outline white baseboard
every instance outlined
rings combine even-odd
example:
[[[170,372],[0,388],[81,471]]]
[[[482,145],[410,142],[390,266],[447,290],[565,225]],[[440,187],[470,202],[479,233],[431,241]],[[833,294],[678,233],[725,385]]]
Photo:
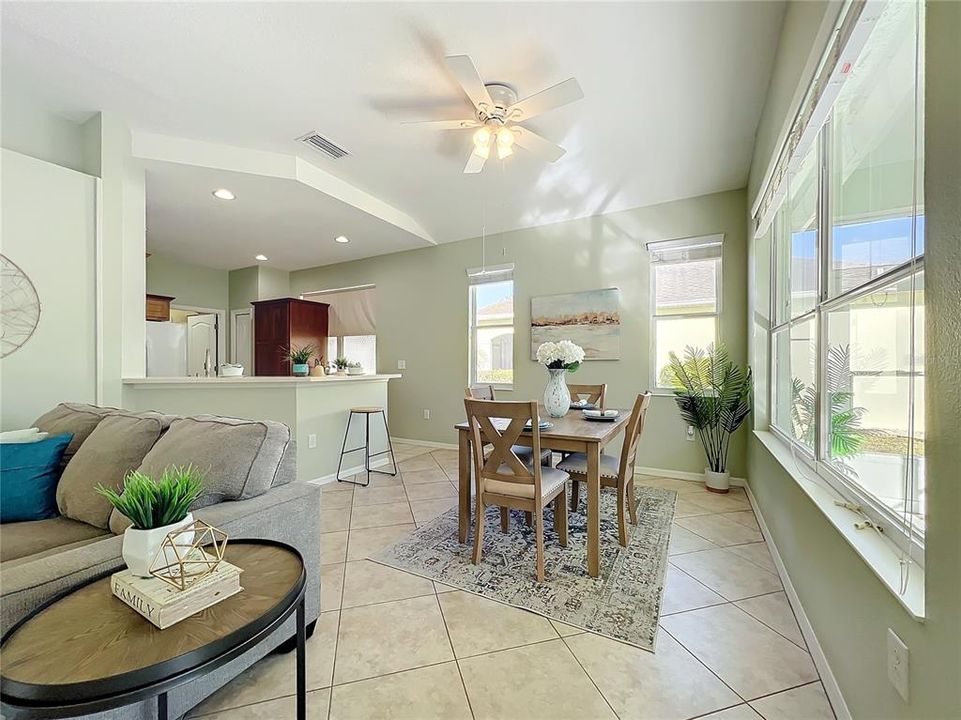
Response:
[[[447,449],[458,450],[458,445],[450,443],[441,443],[437,442],[413,439],[401,438],[391,436],[391,442],[396,443],[402,443],[419,445],[439,449]]]
[[[635,466],[635,473],[660,477],[664,477],[695,482],[704,483],[704,473],[699,473],[691,472],[649,467]],[[731,486],[745,487],[747,484],[745,478],[731,477],[730,482]]]
[[[745,485],[746,492],[753,509],[763,536],[783,585],[785,593],[794,612],[800,628],[831,704],[838,720],[853,720],[850,711],[846,704],[838,684],[812,626],[802,606],[771,534],[749,485]]]
[[[306,481],[313,484],[322,485],[336,481],[337,472]],[[341,469],[341,475],[344,477],[349,477],[365,471],[363,464],[348,468]],[[378,468],[389,464],[389,458],[382,458],[371,462],[371,468]]]

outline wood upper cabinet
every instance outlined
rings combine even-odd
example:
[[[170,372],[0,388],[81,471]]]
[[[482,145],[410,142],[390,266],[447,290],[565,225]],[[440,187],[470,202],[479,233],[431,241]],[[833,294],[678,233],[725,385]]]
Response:
[[[285,355],[286,349],[292,346],[301,347],[312,344],[316,349],[316,354],[326,360],[328,333],[328,304],[290,298],[254,302],[254,367],[256,376],[288,376],[292,374],[291,363]]]
[[[166,296],[153,294],[146,294],[146,321],[154,321],[165,322],[170,320],[170,304],[175,298],[170,296]]]

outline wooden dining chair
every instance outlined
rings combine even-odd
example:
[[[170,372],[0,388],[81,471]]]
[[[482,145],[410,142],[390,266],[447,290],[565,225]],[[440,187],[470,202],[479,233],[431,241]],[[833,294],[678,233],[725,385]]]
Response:
[[[568,384],[568,389],[572,398],[572,402],[576,402],[582,399],[586,399],[588,403],[593,404],[599,409],[605,409],[606,393],[607,384],[601,384],[594,385],[584,384]]]
[[[493,386],[489,385],[469,387],[465,389],[465,397],[471,399],[492,401],[496,400]],[[528,463],[533,456],[533,449],[524,445],[518,445],[512,448],[514,452],[523,462]],[[544,450],[541,454],[541,465],[552,466],[553,464],[552,454],[550,450]]]
[[[465,398],[465,406],[470,433],[475,473],[476,502],[473,564],[480,564],[482,553],[486,506],[500,506],[501,530],[507,532],[508,508],[514,508],[533,514],[536,549],[536,576],[539,583],[545,580],[544,553],[544,506],[554,502],[554,527],[562,547],[567,547],[568,527],[566,485],[568,474],[555,468],[522,461],[514,451],[516,441],[524,431],[530,432],[535,457],[541,454],[538,410],[536,401],[524,402],[500,402]],[[510,421],[502,431],[494,423],[497,418]],[[493,447],[486,458],[482,447],[485,441]],[[530,430],[524,428],[530,420]]]
[[[625,506],[627,506],[631,524],[637,525],[634,483],[634,463],[639,438],[644,428],[647,411],[653,394],[648,392],[637,395],[625,432],[621,453],[619,458],[601,453],[599,465],[600,483],[602,487],[615,487],[617,491],[617,505],[619,542],[622,546],[627,547],[627,533],[625,517]],[[579,501],[580,481],[586,481],[587,471],[587,456],[583,453],[573,453],[560,462],[557,467],[569,473],[572,480],[572,491],[571,508],[576,511]]]

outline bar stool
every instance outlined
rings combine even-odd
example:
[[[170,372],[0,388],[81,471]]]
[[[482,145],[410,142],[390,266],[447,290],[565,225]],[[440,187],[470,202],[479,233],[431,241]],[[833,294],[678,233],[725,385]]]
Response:
[[[369,406],[351,408],[344,439],[336,476],[337,481],[349,483],[364,487],[369,485],[371,473],[375,473],[396,476],[397,472],[396,461],[393,452],[385,411],[383,407]],[[365,452],[364,468],[367,475],[367,483],[362,483],[340,477],[344,455],[361,450]],[[380,414],[383,419],[385,432],[387,437],[388,450],[370,454],[370,416]],[[355,414],[363,415],[365,419],[365,445],[347,450],[346,445],[349,434],[351,423]],[[393,472],[374,470],[370,468],[370,458],[389,453]]]

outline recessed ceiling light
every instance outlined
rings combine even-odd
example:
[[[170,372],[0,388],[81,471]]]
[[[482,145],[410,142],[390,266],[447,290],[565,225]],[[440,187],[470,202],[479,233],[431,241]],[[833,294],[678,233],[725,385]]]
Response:
[[[342,235],[335,238],[335,242],[340,243],[348,243],[350,239]]]
[[[260,261],[266,261],[268,260],[267,256],[266,256],[262,254],[259,254],[255,256],[255,260]]]
[[[235,200],[235,195],[229,190],[224,188],[220,188],[213,191],[213,195],[217,198],[223,200]]]

